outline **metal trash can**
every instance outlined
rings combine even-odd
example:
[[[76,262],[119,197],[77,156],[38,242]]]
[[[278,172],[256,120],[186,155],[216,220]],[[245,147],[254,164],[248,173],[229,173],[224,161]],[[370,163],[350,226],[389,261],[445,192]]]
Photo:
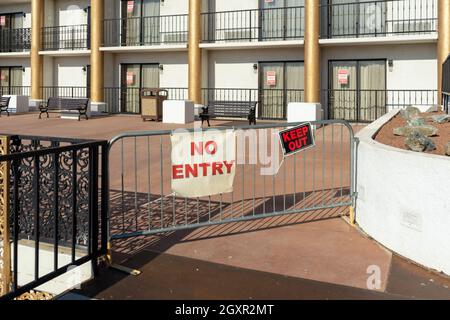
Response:
[[[161,121],[162,119],[162,113],[163,103],[168,97],[168,91],[161,89],[142,89],[140,94],[141,102],[141,116],[144,121],[148,120]]]

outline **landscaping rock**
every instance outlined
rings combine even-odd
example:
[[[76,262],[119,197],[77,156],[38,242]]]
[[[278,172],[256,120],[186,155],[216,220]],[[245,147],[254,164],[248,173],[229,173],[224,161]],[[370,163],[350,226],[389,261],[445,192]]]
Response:
[[[448,142],[445,146],[445,154],[448,156],[450,156],[450,142]]]
[[[426,110],[426,113],[430,113],[439,112],[441,108],[439,107],[441,106],[435,105],[432,106]]]
[[[436,123],[441,124],[447,123],[450,122],[450,115],[440,114],[442,115],[434,115],[429,117],[429,119]]]
[[[408,136],[414,131],[416,131],[423,135],[427,137],[435,136],[437,135],[439,130],[435,127],[430,125],[425,125],[421,126],[408,126],[396,128],[393,130],[393,134],[397,136],[403,136],[407,137]]]
[[[419,109],[415,107],[410,106],[405,109],[402,109],[400,112],[401,117],[405,119],[405,120],[409,120],[417,118],[420,116],[420,111]]]
[[[407,122],[408,126],[412,126],[416,127],[417,126],[421,126],[425,125],[426,121],[425,118],[421,118],[419,117],[417,118],[408,120]]]
[[[405,141],[405,145],[406,145],[408,149],[413,151],[418,152],[432,151],[436,149],[436,147],[433,141],[419,132],[417,131],[412,131],[408,136]]]

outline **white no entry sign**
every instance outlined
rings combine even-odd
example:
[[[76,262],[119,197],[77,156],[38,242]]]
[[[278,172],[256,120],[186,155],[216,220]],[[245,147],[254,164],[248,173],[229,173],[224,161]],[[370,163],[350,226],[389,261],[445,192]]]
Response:
[[[236,140],[234,131],[231,130],[227,131],[209,131],[198,133],[174,133],[171,137],[172,151],[171,155],[172,167],[172,191],[180,196],[194,198],[232,192],[236,166],[235,151]]]

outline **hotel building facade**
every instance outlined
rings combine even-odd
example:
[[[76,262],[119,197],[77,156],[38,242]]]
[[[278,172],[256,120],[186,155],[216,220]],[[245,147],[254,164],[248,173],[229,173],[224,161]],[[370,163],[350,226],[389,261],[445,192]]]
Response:
[[[258,101],[258,119],[286,119],[287,103],[292,102],[321,102],[325,118],[364,122],[371,122],[393,108],[413,104],[438,104],[441,99],[442,64],[450,53],[450,0],[390,0],[386,1],[348,0],[122,0],[1,0],[0,8],[0,94],[29,95],[31,106],[52,96],[69,97],[90,97],[93,110],[111,113],[140,113],[139,91],[144,88],[168,89],[169,99],[189,99],[200,105],[212,100],[240,101],[247,100]]]

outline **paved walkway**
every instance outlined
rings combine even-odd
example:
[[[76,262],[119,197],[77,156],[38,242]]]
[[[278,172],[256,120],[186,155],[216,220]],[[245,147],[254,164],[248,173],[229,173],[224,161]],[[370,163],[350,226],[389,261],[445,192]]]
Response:
[[[145,298],[207,299],[211,298],[234,299],[241,298],[270,299],[283,298],[290,299],[313,298],[327,299],[340,298],[366,298],[370,299],[408,297],[440,299],[450,299],[450,280],[423,270],[396,257],[348,225],[341,217],[347,213],[348,208],[342,207],[246,222],[235,223],[157,236],[134,238],[130,240],[115,241],[113,245],[115,262],[143,270],[139,277],[127,276],[113,269],[104,270],[99,278],[85,287],[82,293],[98,299]],[[118,116],[92,119],[80,122],[55,118],[38,120],[36,114],[0,118],[0,133],[107,139],[125,131],[174,129],[179,126],[171,126],[150,122],[143,122],[138,116]],[[379,267],[381,286],[377,291],[367,291],[368,267]],[[111,171],[118,171],[117,162],[112,162]],[[231,124],[225,121],[213,124]],[[329,150],[328,144],[324,143],[324,149]]]

